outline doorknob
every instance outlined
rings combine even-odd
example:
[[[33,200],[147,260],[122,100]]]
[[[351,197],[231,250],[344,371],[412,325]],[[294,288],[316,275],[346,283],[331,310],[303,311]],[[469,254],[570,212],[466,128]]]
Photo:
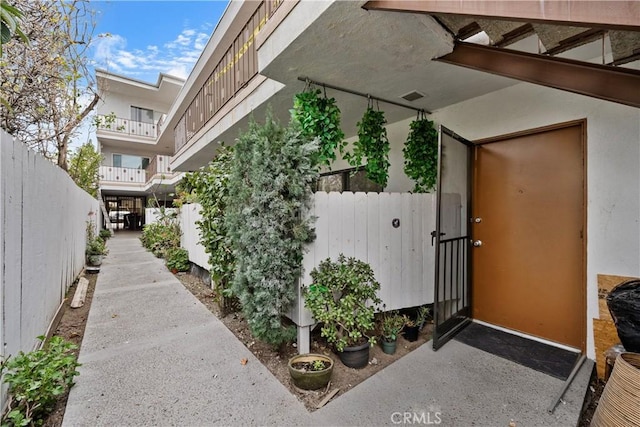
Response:
[[[475,240],[477,241],[473,241],[473,245],[474,247],[478,247],[482,246],[482,241],[480,240]]]

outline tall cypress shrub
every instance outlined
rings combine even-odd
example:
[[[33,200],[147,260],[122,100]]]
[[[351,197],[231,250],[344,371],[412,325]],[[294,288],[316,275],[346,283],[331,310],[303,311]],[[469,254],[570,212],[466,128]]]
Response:
[[[317,140],[311,141],[302,135],[299,125],[294,121],[286,128],[279,125],[268,112],[263,126],[251,120],[248,131],[239,138],[236,145],[229,183],[229,198],[225,220],[236,258],[236,267],[232,287],[233,294],[239,298],[243,312],[255,337],[276,345],[292,340],[295,335],[295,328],[283,325],[282,316],[288,312],[297,295],[296,284],[301,274],[304,244],[313,239],[312,223],[301,214],[310,201],[312,185],[318,177],[317,166],[312,159],[317,158]]]

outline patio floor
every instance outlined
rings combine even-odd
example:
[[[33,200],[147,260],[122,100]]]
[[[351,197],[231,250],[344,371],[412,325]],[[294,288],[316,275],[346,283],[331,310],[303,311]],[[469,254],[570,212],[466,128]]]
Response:
[[[254,357],[250,351],[165,268],[163,262],[141,248],[137,233],[120,233],[109,241],[110,253],[104,262],[98,279],[80,355],[81,373],[69,397],[64,426],[127,425],[363,425],[436,424],[446,426],[508,426],[512,419],[517,426],[576,426],[593,366],[589,359],[582,367],[554,414],[548,414],[547,408],[564,383],[560,380],[455,341],[450,342],[436,353],[427,343],[312,414]],[[246,366],[239,363],[242,358],[248,359]]]

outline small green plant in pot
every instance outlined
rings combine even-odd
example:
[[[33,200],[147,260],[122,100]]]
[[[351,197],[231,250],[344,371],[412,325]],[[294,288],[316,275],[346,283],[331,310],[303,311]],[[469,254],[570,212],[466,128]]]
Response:
[[[397,338],[401,332],[405,324],[405,317],[400,315],[395,311],[383,313],[381,318],[382,346],[383,352],[387,354],[394,354],[396,350],[396,346]]]
[[[86,234],[86,243],[85,252],[87,265],[91,267],[98,267],[101,265],[103,256],[108,254],[108,250],[105,243],[104,239],[96,235],[94,225],[92,221],[87,221]]]
[[[187,271],[190,269],[190,265],[188,251],[182,248],[171,248],[166,251],[166,264],[168,269],[174,273]]]
[[[367,263],[352,257],[347,258],[341,253],[337,260],[333,261],[329,258],[323,261],[311,273],[313,282],[309,287],[304,289],[305,305],[311,312],[316,321],[324,323],[321,329],[321,336],[326,337],[328,342],[333,344],[342,362],[348,367],[361,368],[367,365],[369,354],[369,347],[377,342],[375,337],[367,334],[374,328],[374,317],[377,305],[382,302],[377,295],[380,285],[375,279],[372,268]]]
[[[306,390],[314,390],[326,387],[331,378],[333,367],[333,360],[329,357],[322,354],[308,354],[296,355],[289,360],[288,367],[293,384],[297,387]]]

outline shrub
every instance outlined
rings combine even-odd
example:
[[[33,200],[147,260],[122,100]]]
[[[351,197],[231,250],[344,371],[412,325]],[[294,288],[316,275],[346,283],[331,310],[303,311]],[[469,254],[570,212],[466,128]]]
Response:
[[[217,289],[223,297],[231,297],[230,285],[235,271],[235,259],[225,221],[229,196],[229,180],[233,158],[234,148],[222,145],[218,150],[215,158],[206,166],[197,171],[186,174],[181,183],[180,188],[184,200],[198,202],[201,206],[201,220],[197,222],[200,232],[200,242],[209,256],[210,272],[211,277]]]
[[[243,312],[255,337],[275,345],[290,341],[295,335],[295,328],[282,324],[282,316],[287,313],[297,296],[297,283],[301,274],[304,245],[313,239],[311,220],[304,217],[302,211],[310,200],[312,186],[318,174],[312,160],[317,150],[317,143],[302,136],[296,120],[286,128],[281,127],[268,112],[264,126],[251,120],[248,131],[239,138],[234,150],[234,156],[229,184],[229,203],[225,219],[225,225],[230,235],[236,259],[236,265],[232,288],[233,294],[239,298]]]
[[[190,264],[188,252],[186,249],[180,248],[172,248],[166,251],[166,264],[168,269],[172,271],[176,270],[180,272],[188,271],[190,268]]]
[[[99,233],[99,237],[101,237],[105,241],[111,237],[112,237],[112,233],[111,230],[106,229],[102,229]]]
[[[377,304],[382,302],[376,295],[381,286],[375,279],[373,272],[369,264],[352,257],[347,258],[341,253],[335,262],[328,258],[320,263],[311,273],[313,282],[309,287],[304,289],[305,305],[311,312],[316,321],[323,322],[321,330],[321,336],[326,337],[328,342],[334,344],[337,351],[342,352],[345,347],[357,345],[367,340],[374,345],[376,341],[374,336],[368,337],[367,333],[374,328],[374,318]]]
[[[180,241],[181,231],[175,214],[166,214],[163,208],[161,212],[158,222],[145,225],[140,239],[144,247],[152,252],[156,257],[165,258],[168,250],[180,247]]]
[[[19,426],[40,424],[42,420],[53,408],[58,397],[74,385],[74,377],[80,373],[75,369],[80,366],[77,362],[76,357],[72,352],[77,346],[58,337],[53,337],[48,344],[41,349],[27,353],[20,352],[17,356],[6,361],[3,367],[6,371],[4,375],[4,382],[8,384],[10,394],[7,411],[2,420],[2,425],[12,425]],[[44,341],[44,335],[37,338]]]

